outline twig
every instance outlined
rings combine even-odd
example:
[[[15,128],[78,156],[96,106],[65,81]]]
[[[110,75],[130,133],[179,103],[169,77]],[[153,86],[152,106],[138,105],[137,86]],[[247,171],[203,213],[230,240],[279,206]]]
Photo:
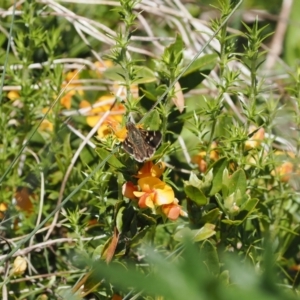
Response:
[[[12,257],[21,256],[25,255],[33,251],[38,251],[43,249],[44,248],[54,244],[63,243],[69,243],[76,242],[79,240],[75,238],[59,238],[61,239],[49,240],[39,243],[35,244],[23,249],[20,249],[16,251],[13,253]],[[101,239],[106,237],[108,236],[104,234],[99,236],[86,238],[81,238],[82,241],[88,241]],[[0,261],[4,260],[10,255],[6,254],[8,255],[0,255]]]
[[[268,53],[265,64],[265,68],[268,70],[272,68],[277,60],[282,51],[283,43],[285,36],[286,29],[288,24],[288,21],[290,14],[293,2],[293,0],[283,0],[281,10],[276,28],[272,40],[270,47],[270,51]]]

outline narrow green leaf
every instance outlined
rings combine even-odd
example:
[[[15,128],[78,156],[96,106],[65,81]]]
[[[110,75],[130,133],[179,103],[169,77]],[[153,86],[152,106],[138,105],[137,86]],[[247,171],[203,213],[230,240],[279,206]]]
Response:
[[[222,223],[228,224],[229,225],[238,226],[244,221],[238,220],[234,220],[224,219],[223,218]]]
[[[96,155],[95,154],[94,150],[92,148],[88,147],[84,147],[80,153],[80,158],[83,163],[87,165],[94,160]]]
[[[210,169],[213,169],[213,176],[212,187],[210,193],[210,195],[213,195],[220,191],[222,187],[222,183],[223,173],[224,169],[227,167],[228,163],[227,159],[225,158],[221,158],[221,159],[217,161],[212,165]]]
[[[116,220],[116,226],[119,233],[123,232],[123,215],[125,208],[123,205],[122,208],[121,206],[117,213]]]
[[[112,166],[118,169],[124,167],[124,165],[113,155],[108,159],[108,163]],[[102,148],[97,148],[96,151],[102,160],[106,158],[109,154],[110,156],[110,152]]]
[[[135,66],[133,67],[136,78],[133,82],[136,84],[147,83],[155,81],[156,79],[154,72],[150,69],[144,66]],[[125,73],[123,69],[119,66],[115,66],[107,69],[103,73],[105,77],[111,80],[120,82],[124,83]]]
[[[224,206],[223,201],[224,201],[221,195],[217,193],[216,195],[215,193],[215,197],[216,199],[218,204],[224,213],[225,211],[226,213],[226,210]]]

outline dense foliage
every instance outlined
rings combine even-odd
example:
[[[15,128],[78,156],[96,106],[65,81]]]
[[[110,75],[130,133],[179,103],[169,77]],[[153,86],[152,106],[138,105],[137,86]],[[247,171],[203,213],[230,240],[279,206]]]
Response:
[[[1,287],[2,299],[297,299],[299,284],[299,185],[300,69],[297,65],[299,56],[292,37],[297,34],[292,25],[288,29],[283,53],[284,61],[265,45],[274,45],[275,23],[246,9],[254,2],[221,0],[213,6],[198,2],[121,0],[102,3],[71,3],[48,1],[24,1],[10,8],[10,2],[3,4],[0,46],[2,74],[0,104],[1,139],[0,150]],[[281,7],[277,1],[271,11]]]

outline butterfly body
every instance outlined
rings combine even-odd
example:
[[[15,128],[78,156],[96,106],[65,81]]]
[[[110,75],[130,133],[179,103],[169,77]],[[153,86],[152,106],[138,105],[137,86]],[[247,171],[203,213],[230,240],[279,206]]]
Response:
[[[148,159],[151,158],[160,144],[162,139],[162,134],[158,131],[149,131],[137,128],[134,123],[128,122],[126,125],[127,132],[127,136],[122,145],[124,150],[131,155],[139,162],[143,162]]]

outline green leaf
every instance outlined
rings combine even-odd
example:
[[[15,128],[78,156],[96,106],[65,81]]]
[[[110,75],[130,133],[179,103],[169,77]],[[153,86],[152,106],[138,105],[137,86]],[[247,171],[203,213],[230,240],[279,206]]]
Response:
[[[220,208],[217,208],[213,209],[206,214],[201,218],[201,223],[213,223],[217,221],[222,213],[219,209]]]
[[[235,220],[231,220],[225,219],[227,220],[222,220],[223,223],[231,225],[237,226],[244,222],[247,218],[252,212],[255,208],[259,200],[255,198],[251,199],[250,199],[244,204],[244,208],[243,205],[240,212],[236,217]]]
[[[112,166],[118,169],[124,167],[124,165],[114,156],[116,155],[112,155],[108,160],[107,162]],[[109,155],[111,155],[111,153],[106,150],[102,148],[97,148],[96,151],[102,160],[103,160]]]
[[[229,187],[229,181],[230,177],[229,176],[228,170],[226,167],[223,172],[222,181],[222,194],[223,198],[226,198],[229,194],[229,190],[228,185]]]
[[[138,78],[131,83],[137,84],[148,83],[153,82],[157,80],[155,75],[153,71],[147,67],[145,66],[134,66],[134,69],[136,73]]]
[[[123,232],[123,215],[125,208],[123,205],[122,208],[121,206],[117,213],[116,220],[116,226],[119,233]]]
[[[229,271],[228,270],[224,270],[220,275],[219,278],[221,281],[222,282],[226,284],[227,285],[229,285],[230,281]]]
[[[201,180],[197,177],[195,173],[191,173],[188,181],[184,181],[184,182],[186,185],[190,185],[202,191],[206,191],[211,185],[211,184],[213,177],[213,173],[211,169],[210,171],[205,174],[205,175]]]
[[[207,203],[207,199],[201,190],[195,187],[190,185],[186,185],[184,188],[184,190],[187,196],[194,202],[198,205],[200,206],[202,205],[206,205]]]
[[[150,69],[144,66],[134,66],[133,69],[134,74],[135,72],[136,78],[132,83],[138,84],[151,82],[156,81],[156,78],[154,72]],[[119,66],[115,66],[107,69],[103,73],[105,77],[111,80],[116,81],[123,83],[125,82],[124,77],[125,79],[125,73],[123,69]]]
[[[300,46],[299,42],[300,38],[300,34],[299,27],[296,25],[299,19],[300,3],[300,1],[292,1],[292,6],[291,13],[289,16],[289,21],[287,31],[285,37],[284,57],[286,62],[291,66],[293,66],[298,65],[298,64],[300,57]]]
[[[203,262],[206,266],[210,273],[214,275],[219,275],[220,271],[220,265],[218,255],[216,249],[216,248],[209,240],[205,240],[200,247],[201,253],[203,256]]]
[[[245,202],[243,206],[242,204],[241,210],[243,211],[247,211],[251,212],[256,206],[259,201],[257,198],[253,198],[248,200],[247,199],[246,204]]]
[[[217,193],[216,195],[215,193],[215,197],[218,204],[224,213],[225,211],[226,213],[226,210],[223,204],[223,200],[224,201],[221,195]]]
[[[180,35],[177,35],[176,38],[175,42],[166,47],[162,56],[162,60],[168,65],[170,66],[172,65],[177,66],[181,63],[183,56],[182,52],[184,47],[184,44],[182,39]]]
[[[228,164],[228,162],[226,158],[221,158],[221,159],[215,162],[211,167],[212,170],[213,168],[213,175],[212,187],[210,193],[210,195],[213,195],[220,191],[222,187],[222,184],[223,172],[227,166]]]
[[[174,240],[179,241],[183,241],[187,239],[191,239],[195,242],[203,241],[204,240],[214,235],[215,235],[216,231],[213,229],[215,229],[215,225],[207,223],[204,226],[199,229],[194,230],[190,230],[192,229],[186,227],[177,231],[175,235],[174,236]]]
[[[147,115],[143,122],[144,126],[144,129],[155,130],[159,130],[160,128],[160,124],[161,124],[159,112],[157,110],[153,110],[148,114]]]
[[[215,227],[215,225],[214,224],[206,223],[203,227],[198,230],[193,230],[194,233],[195,231],[194,240],[196,242],[197,242],[205,240],[212,236],[216,234]]]
[[[131,239],[130,244],[131,247],[135,247],[139,245],[140,242],[145,236],[149,231],[149,228],[147,227],[145,227],[141,230],[136,234],[135,234],[133,238]]]
[[[185,227],[177,231],[173,237],[175,241],[177,241],[181,242],[188,239],[193,239],[194,235],[193,236],[193,231],[189,228],[187,227]]]
[[[224,219],[223,218],[222,223],[228,224],[229,225],[238,226],[244,221],[238,220],[234,220]]]
[[[147,83],[149,84],[139,85],[139,95],[142,96],[143,96],[140,101],[140,103],[145,107],[148,103],[149,109],[157,99],[158,95],[157,96],[157,91],[155,88],[156,86],[152,83]],[[142,102],[145,102],[146,105],[143,105],[144,103]]]
[[[94,149],[93,149],[90,147],[84,147],[80,153],[80,158],[83,163],[87,165],[89,165],[89,163],[90,163],[94,160],[96,155],[95,154]]]
[[[245,172],[241,169],[239,170],[238,170],[234,173],[233,174],[229,180],[228,187],[228,193],[229,195],[235,192],[239,189],[241,194],[243,195],[246,191],[247,185]]]
[[[139,224],[144,227],[145,226],[157,225],[155,224],[157,223],[155,217],[154,219],[152,215],[148,215],[145,213],[141,213],[140,211],[137,216]]]
[[[208,54],[202,57],[201,57],[194,62],[183,75],[179,80],[183,93],[185,93],[189,91],[194,88],[202,82],[215,66],[217,62],[217,58],[218,58],[217,54]]]
[[[189,181],[184,182],[188,185],[191,185],[200,189],[201,188],[203,183],[196,175],[196,174],[192,172],[190,175],[189,180]]]

